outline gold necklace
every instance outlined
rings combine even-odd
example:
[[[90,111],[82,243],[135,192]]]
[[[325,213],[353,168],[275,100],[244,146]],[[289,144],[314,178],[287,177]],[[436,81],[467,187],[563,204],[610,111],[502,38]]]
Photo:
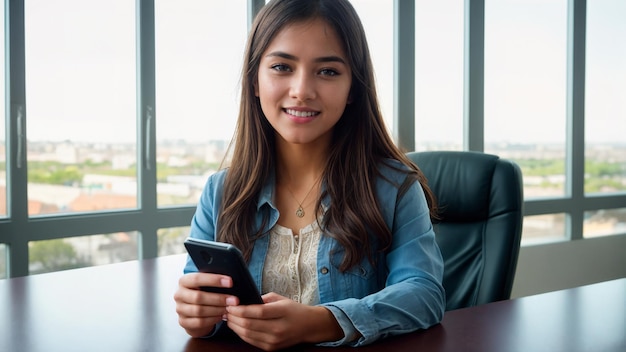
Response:
[[[292,197],[298,204],[299,205],[295,213],[299,218],[303,218],[305,214],[305,212],[303,208],[303,204],[306,200],[308,196],[319,181],[321,177],[321,175],[313,184],[303,199],[300,203],[296,198],[294,194],[289,187],[285,183],[285,186]]]

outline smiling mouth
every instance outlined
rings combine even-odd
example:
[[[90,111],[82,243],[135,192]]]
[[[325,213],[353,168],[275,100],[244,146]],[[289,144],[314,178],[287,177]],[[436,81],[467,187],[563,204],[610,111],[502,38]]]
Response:
[[[319,112],[313,111],[301,111],[290,109],[284,109],[284,111],[288,114],[298,117],[311,117],[319,115]]]

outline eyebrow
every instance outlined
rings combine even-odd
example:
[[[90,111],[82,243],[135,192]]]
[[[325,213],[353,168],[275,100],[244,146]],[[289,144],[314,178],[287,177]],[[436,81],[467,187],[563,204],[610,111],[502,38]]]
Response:
[[[345,65],[346,64],[345,60],[338,56],[323,56],[325,57],[320,57],[315,59],[314,62],[318,63],[331,62],[337,62],[341,63]],[[266,57],[278,57],[283,58],[289,60],[297,61],[299,60],[296,56],[280,51],[275,51],[266,55]]]

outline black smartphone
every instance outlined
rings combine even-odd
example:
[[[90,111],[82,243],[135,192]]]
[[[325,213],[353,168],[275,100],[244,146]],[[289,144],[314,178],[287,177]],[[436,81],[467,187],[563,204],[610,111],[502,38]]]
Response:
[[[201,287],[201,289],[208,292],[225,293],[239,297],[240,304],[245,305],[263,303],[258,289],[248,269],[241,252],[238,248],[231,244],[221,242],[211,241],[193,238],[187,238],[184,243],[186,249],[194,263],[200,272],[214,273],[226,275],[231,277],[233,281],[233,287],[229,288],[209,287]]]

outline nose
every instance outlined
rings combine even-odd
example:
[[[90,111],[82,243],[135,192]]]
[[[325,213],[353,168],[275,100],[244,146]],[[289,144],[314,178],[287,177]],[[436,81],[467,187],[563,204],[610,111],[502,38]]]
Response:
[[[292,76],[290,91],[290,96],[300,101],[305,101],[309,100],[314,99],[316,95],[314,83],[314,78],[312,77],[303,70],[301,70]]]

